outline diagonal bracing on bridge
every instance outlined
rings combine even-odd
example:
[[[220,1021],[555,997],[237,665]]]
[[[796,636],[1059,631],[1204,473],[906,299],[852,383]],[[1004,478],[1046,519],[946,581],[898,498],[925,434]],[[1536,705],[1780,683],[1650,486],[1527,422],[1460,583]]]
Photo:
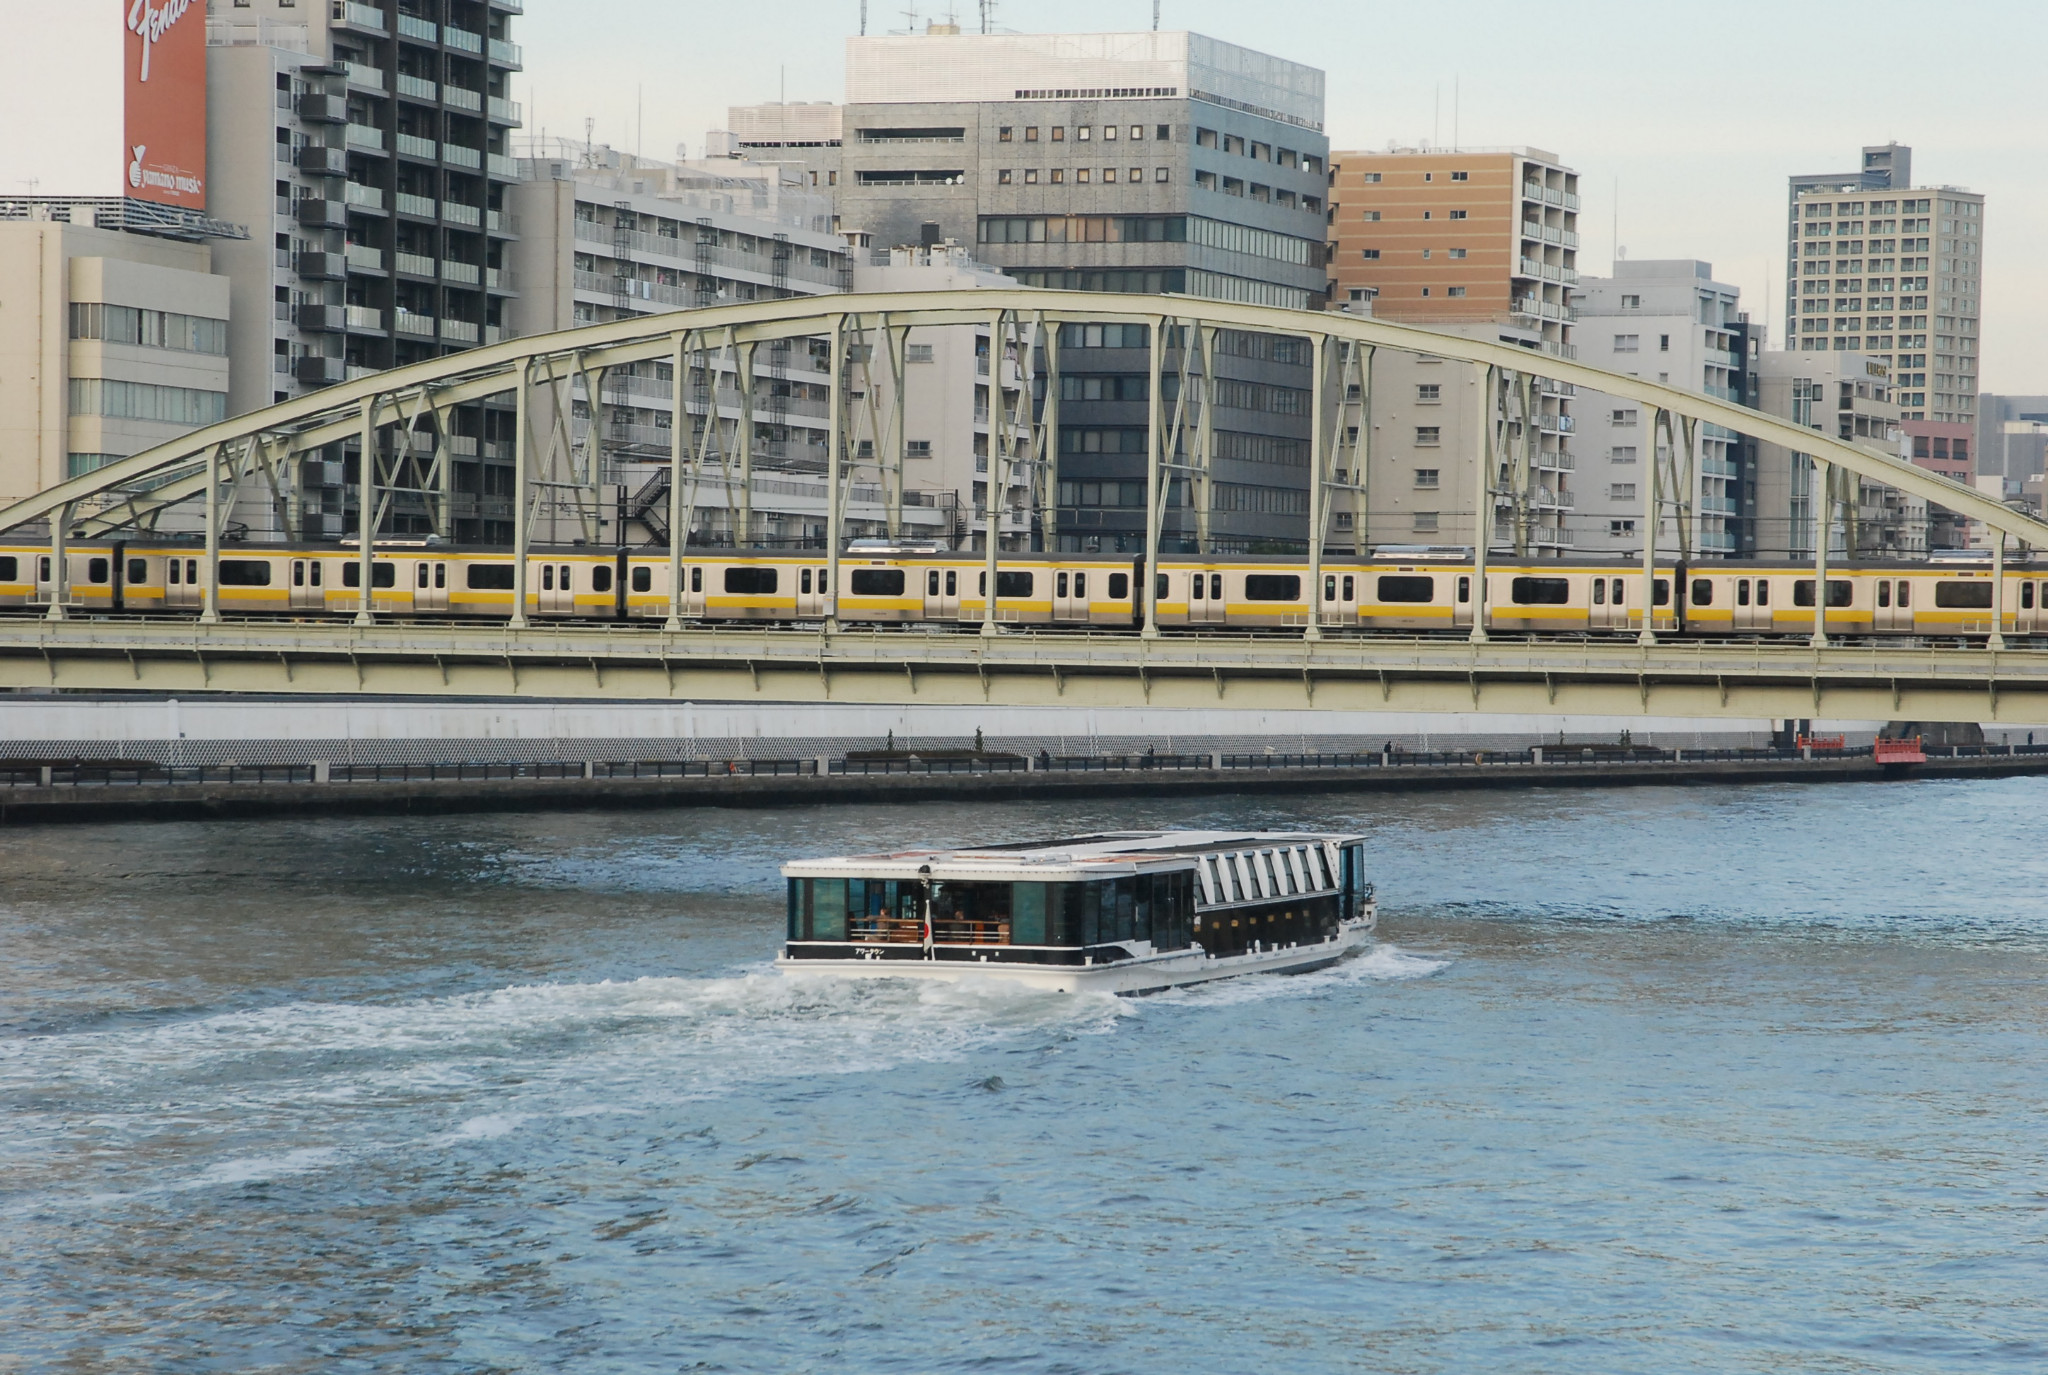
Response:
[[[749,376],[756,351],[781,341],[820,340],[830,356],[825,557],[837,588],[849,485],[863,468],[900,502],[902,343],[910,327],[977,325],[1049,383],[1042,412],[1023,402],[1001,417],[1002,453],[1022,453],[1033,474],[1028,499],[1049,505],[1057,423],[1060,324],[1131,322],[1151,327],[1146,553],[1156,567],[1171,478],[1187,480],[1204,543],[1211,497],[1208,394],[1191,419],[1188,400],[1213,381],[1188,360],[1211,355],[1219,328],[1306,339],[1315,365],[1307,564],[1315,587],[1334,511],[1359,511],[1371,424],[1359,424],[1357,388],[1381,347],[1469,364],[1485,381],[1479,462],[1492,466],[1504,399],[1536,375],[1638,402],[1680,451],[1709,423],[1787,447],[1832,467],[1906,491],[2002,532],[1993,554],[2001,572],[2006,543],[2048,548],[2048,526],[1979,493],[1893,456],[1722,401],[1525,349],[1361,317],[1163,296],[1126,296],[1017,288],[792,298],[645,317],[492,346],[346,383],[190,434],[0,509],[0,532],[43,521],[61,579],[65,542],[148,529],[180,503],[205,504],[205,560],[216,565],[236,489],[286,486],[295,460],[343,440],[360,442],[366,482],[356,556],[365,588],[403,458],[445,497],[452,467],[445,417],[453,407],[496,398],[515,411],[515,594],[510,624],[485,629],[384,622],[367,606],[352,626],[224,624],[211,572],[199,623],[100,622],[66,629],[61,585],[44,623],[0,624],[0,675],[15,686],[110,686],[109,655],[133,668],[127,684],[198,690],[434,691],[433,682],[522,696],[543,679],[571,695],[614,695],[604,676],[642,696],[669,697],[680,674],[699,698],[712,683],[773,683],[803,699],[788,662],[811,661],[820,694],[860,682],[861,700],[915,701],[972,676],[981,700],[1043,700],[1036,694],[1199,695],[1271,705],[1292,692],[1296,705],[1370,696],[1412,710],[1418,693],[1455,711],[1540,691],[1548,710],[1609,710],[1624,688],[1642,712],[1678,692],[1715,699],[1714,715],[1812,715],[1827,694],[1854,690],[1875,716],[2008,718],[2033,681],[2033,654],[2004,652],[1996,617],[1986,650],[1871,649],[1829,646],[1824,609],[1809,646],[1664,645],[1647,625],[1638,644],[1500,644],[1489,651],[1485,610],[1473,618],[1469,645],[1328,638],[1314,617],[1295,637],[1159,638],[1153,579],[1144,579],[1141,635],[1085,637],[1001,631],[991,597],[983,637],[845,634],[828,617],[824,633],[690,629],[675,568],[666,626],[585,630],[528,623],[527,552],[540,503],[585,488],[595,511],[595,463],[565,421],[572,384],[599,405],[607,371],[667,362],[675,390],[666,530],[676,566],[702,485],[749,473],[753,425],[723,422],[717,400],[696,396],[688,379],[718,357]],[[1648,465],[1641,578],[1653,582],[1661,519],[1675,513],[1682,551],[1691,548],[1685,494],[1663,490],[1660,464]],[[1905,709],[1912,694],[1969,691],[1979,705],[1949,713]],[[1168,405],[1166,337],[1182,329],[1180,399]],[[493,641],[503,672],[482,669],[477,635]],[[862,661],[870,642],[895,665],[888,673]],[[1828,540],[1816,539],[1816,575],[1825,585]],[[1797,695],[1809,709],[1760,710],[1756,692],[1783,708]],[[999,560],[998,540],[987,540],[988,573]]]

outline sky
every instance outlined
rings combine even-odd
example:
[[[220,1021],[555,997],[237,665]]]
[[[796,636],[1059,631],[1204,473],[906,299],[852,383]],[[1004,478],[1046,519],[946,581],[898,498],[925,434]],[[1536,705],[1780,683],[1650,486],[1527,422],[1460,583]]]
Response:
[[[1897,140],[1913,147],[1916,181],[1986,193],[1983,390],[2048,394],[2048,120],[2038,64],[2048,45],[2048,5],[2039,0],[1869,0],[1830,8],[1735,0],[1700,6],[1661,0],[1556,0],[1536,6],[1499,0],[1161,0],[1162,22],[1326,69],[1329,137],[1337,150],[1428,140],[1468,147],[1530,145],[1554,152],[1581,174],[1581,273],[1607,273],[1618,241],[1632,258],[1702,258],[1742,291],[1745,307],[1782,341],[1785,177],[1855,168],[1861,146]],[[529,0],[514,28],[528,65],[514,85],[533,131],[580,138],[588,118],[599,141],[665,158],[682,142],[695,154],[731,104],[841,98],[844,38],[858,32],[860,0]],[[0,192],[114,194],[120,153],[118,0],[0,0],[0,186]],[[1014,32],[1149,28],[1153,0],[997,0],[994,25]],[[908,27],[903,0],[870,0],[870,33]],[[921,0],[917,23],[947,14],[945,0]],[[959,0],[962,27],[980,26],[977,0]]]

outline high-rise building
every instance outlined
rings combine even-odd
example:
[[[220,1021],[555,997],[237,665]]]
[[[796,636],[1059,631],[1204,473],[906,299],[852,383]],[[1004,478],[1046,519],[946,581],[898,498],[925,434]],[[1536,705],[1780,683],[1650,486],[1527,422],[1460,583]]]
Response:
[[[1981,393],[1974,450],[1977,473],[1996,473],[2004,477],[2007,496],[2021,495],[2030,481],[2036,484],[2048,465],[2048,396]]]
[[[1747,405],[1744,321],[1738,287],[1715,281],[1711,264],[1693,260],[1625,260],[1616,261],[1611,278],[1583,277],[1572,296],[1582,360],[1592,366]],[[1580,553],[1625,553],[1642,548],[1643,495],[1654,450],[1668,454],[1669,439],[1652,433],[1653,417],[1638,403],[1582,389],[1577,398],[1576,544]],[[1738,435],[1722,427],[1702,424],[1686,490],[1663,489],[1664,500],[1690,505],[1697,554],[1730,558],[1741,553],[1742,444]],[[1671,513],[1659,522],[1658,548],[1679,548]],[[1668,468],[1671,478],[1682,476],[1684,463]]]
[[[1909,435],[1917,423],[1974,426],[1979,368],[1984,197],[1957,188],[1913,186],[1910,149],[1894,144],[1864,148],[1861,171],[1794,176],[1789,185],[1786,348],[1800,352],[1837,351],[1863,354],[1886,365]]]
[[[923,35],[849,39],[837,202],[843,230],[866,234],[876,246],[970,244],[976,257],[1028,285],[1108,292],[1161,293],[1301,308],[1322,303],[1327,141],[1322,130],[1324,78],[1320,70],[1186,32],[968,36],[945,24]],[[1217,390],[1208,539],[1217,550],[1301,548],[1307,536],[1310,362],[1297,341],[1221,331],[1210,354]],[[1145,324],[1069,325],[1062,334],[1055,540],[1063,548],[1094,552],[1142,549],[1150,330]],[[1185,483],[1169,492],[1167,547],[1200,539]],[[1165,340],[1180,373],[1181,332]]]
[[[1894,448],[1900,443],[1899,408],[1883,361],[1844,350],[1763,352],[1757,362],[1758,409],[1849,443]],[[1832,466],[1827,470],[1834,500],[1830,550],[1836,555],[1875,558],[1919,558],[1930,549],[1930,514],[1927,502]],[[1758,443],[1754,557],[1769,559],[1813,558],[1820,511],[1817,468],[1811,457],[1768,441]]]
[[[1571,288],[1577,283],[1578,174],[1549,153],[1529,147],[1500,150],[1399,150],[1333,153],[1330,277],[1336,303],[1370,300],[1375,316],[1404,323],[1447,325],[1498,320],[1534,331],[1544,351],[1571,358]]]
[[[0,200],[0,506],[225,418],[230,384],[228,349],[230,291],[228,279],[215,273],[208,243],[101,226],[123,224],[126,207],[119,201]]]
[[[521,118],[507,85],[523,58],[509,31],[522,0],[349,0],[312,4],[283,0],[209,0],[207,90],[212,216],[249,227],[250,240],[219,245],[216,262],[234,281],[232,412],[243,412],[353,377],[486,344],[503,337],[512,289],[505,258],[515,230],[504,198],[518,174],[506,140]],[[332,537],[354,528],[343,460],[306,464],[304,486],[285,518],[294,536]],[[452,416],[462,468],[474,469],[482,451],[510,434],[495,408],[477,406]],[[392,517],[397,530],[431,529],[432,516],[398,501]],[[478,472],[462,477],[478,491],[490,485]]]

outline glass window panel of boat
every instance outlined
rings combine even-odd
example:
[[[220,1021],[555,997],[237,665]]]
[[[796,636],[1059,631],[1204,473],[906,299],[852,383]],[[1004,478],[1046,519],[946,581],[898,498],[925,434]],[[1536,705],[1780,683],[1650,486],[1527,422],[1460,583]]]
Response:
[[[1258,858],[1262,861],[1267,895],[1273,898],[1282,895],[1284,891],[1275,868],[1274,857],[1272,851],[1264,851]]]
[[[1047,942],[1047,892],[1049,885],[1042,883],[1019,882],[1013,885],[1011,942],[1020,945],[1039,945]]]
[[[806,880],[809,890],[810,938],[816,940],[847,940],[847,881],[836,879]]]
[[[1105,884],[1104,907],[1107,912],[1114,893],[1115,923],[1113,940],[1129,940],[1135,938],[1135,881],[1132,877],[1109,881]]]
[[[1232,886],[1232,901],[1241,903],[1247,899],[1248,890],[1255,895],[1256,891],[1256,883],[1247,876],[1244,856],[1238,853],[1234,853],[1226,857],[1226,863]]]
[[[954,941],[977,937],[997,937],[1010,927],[1013,889],[1019,886],[1003,882],[974,882],[940,881],[933,884],[932,917],[936,939]]]

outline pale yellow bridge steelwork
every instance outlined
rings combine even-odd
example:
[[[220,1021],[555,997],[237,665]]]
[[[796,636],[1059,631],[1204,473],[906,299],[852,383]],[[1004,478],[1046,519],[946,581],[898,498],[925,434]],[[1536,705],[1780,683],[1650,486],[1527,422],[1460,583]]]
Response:
[[[826,542],[833,588],[845,540],[846,491],[864,464],[901,500],[902,424],[868,415],[873,458],[858,458],[852,439],[885,371],[901,397],[904,332],[913,327],[979,325],[1049,383],[1044,408],[999,406],[993,425],[1030,457],[1033,489],[1049,508],[1058,437],[1058,325],[1077,321],[1151,325],[1147,557],[1157,567],[1169,481],[1181,474],[1204,511],[1210,494],[1208,430],[1167,400],[1168,330],[1180,327],[1182,392],[1206,418],[1211,369],[1189,372],[1188,355],[1208,357],[1220,328],[1303,338],[1313,350],[1309,586],[1316,587],[1335,505],[1366,498],[1341,476],[1367,465],[1372,352],[1382,347],[1463,362],[1482,372],[1479,463],[1511,474],[1489,497],[1511,505],[1518,459],[1501,423],[1515,380],[1538,376],[1592,388],[1645,406],[1671,457],[1647,466],[1641,579],[1652,581],[1660,521],[1674,516],[1682,559],[1691,547],[1688,472],[1702,422],[1781,444],[1815,460],[1919,496],[1998,531],[1993,569],[2002,575],[2006,543],[2048,549],[2048,525],[1897,457],[1721,401],[1543,353],[1361,317],[1175,298],[1012,289],[797,298],[671,313],[501,344],[349,382],[196,432],[0,510],[0,532],[43,521],[61,579],[66,541],[148,529],[178,503],[205,503],[206,602],[196,620],[70,619],[61,582],[44,619],[0,619],[0,685],[21,688],[817,701],[1372,708],[1415,710],[2048,722],[2048,653],[2007,649],[1995,631],[1981,650],[1831,644],[1824,621],[1810,640],[1761,645],[1660,640],[1492,640],[1482,613],[1465,641],[1336,635],[1313,623],[1293,634],[1162,636],[1147,577],[1142,631],[1115,636],[1005,630],[989,620],[978,634],[847,631],[755,630],[696,627],[682,615],[681,540],[671,539],[673,604],[666,625],[474,624],[392,622],[365,611],[351,624],[223,621],[214,576],[235,490],[250,482],[288,483],[295,459],[341,440],[360,440],[368,481],[355,554],[368,587],[382,519],[407,461],[452,493],[449,408],[499,396],[515,408],[515,609],[528,606],[527,553],[538,501],[597,488],[596,443],[578,444],[561,416],[576,380],[598,406],[606,369],[662,360],[674,368],[669,530],[689,530],[694,492],[713,460],[724,474],[751,472],[751,423],[723,435],[716,405],[691,397],[691,370],[783,340],[824,339],[830,351]],[[1817,539],[1815,575],[1825,586],[1829,540]],[[553,428],[535,419],[540,398],[553,405]],[[1475,552],[1482,598],[1489,550]]]

